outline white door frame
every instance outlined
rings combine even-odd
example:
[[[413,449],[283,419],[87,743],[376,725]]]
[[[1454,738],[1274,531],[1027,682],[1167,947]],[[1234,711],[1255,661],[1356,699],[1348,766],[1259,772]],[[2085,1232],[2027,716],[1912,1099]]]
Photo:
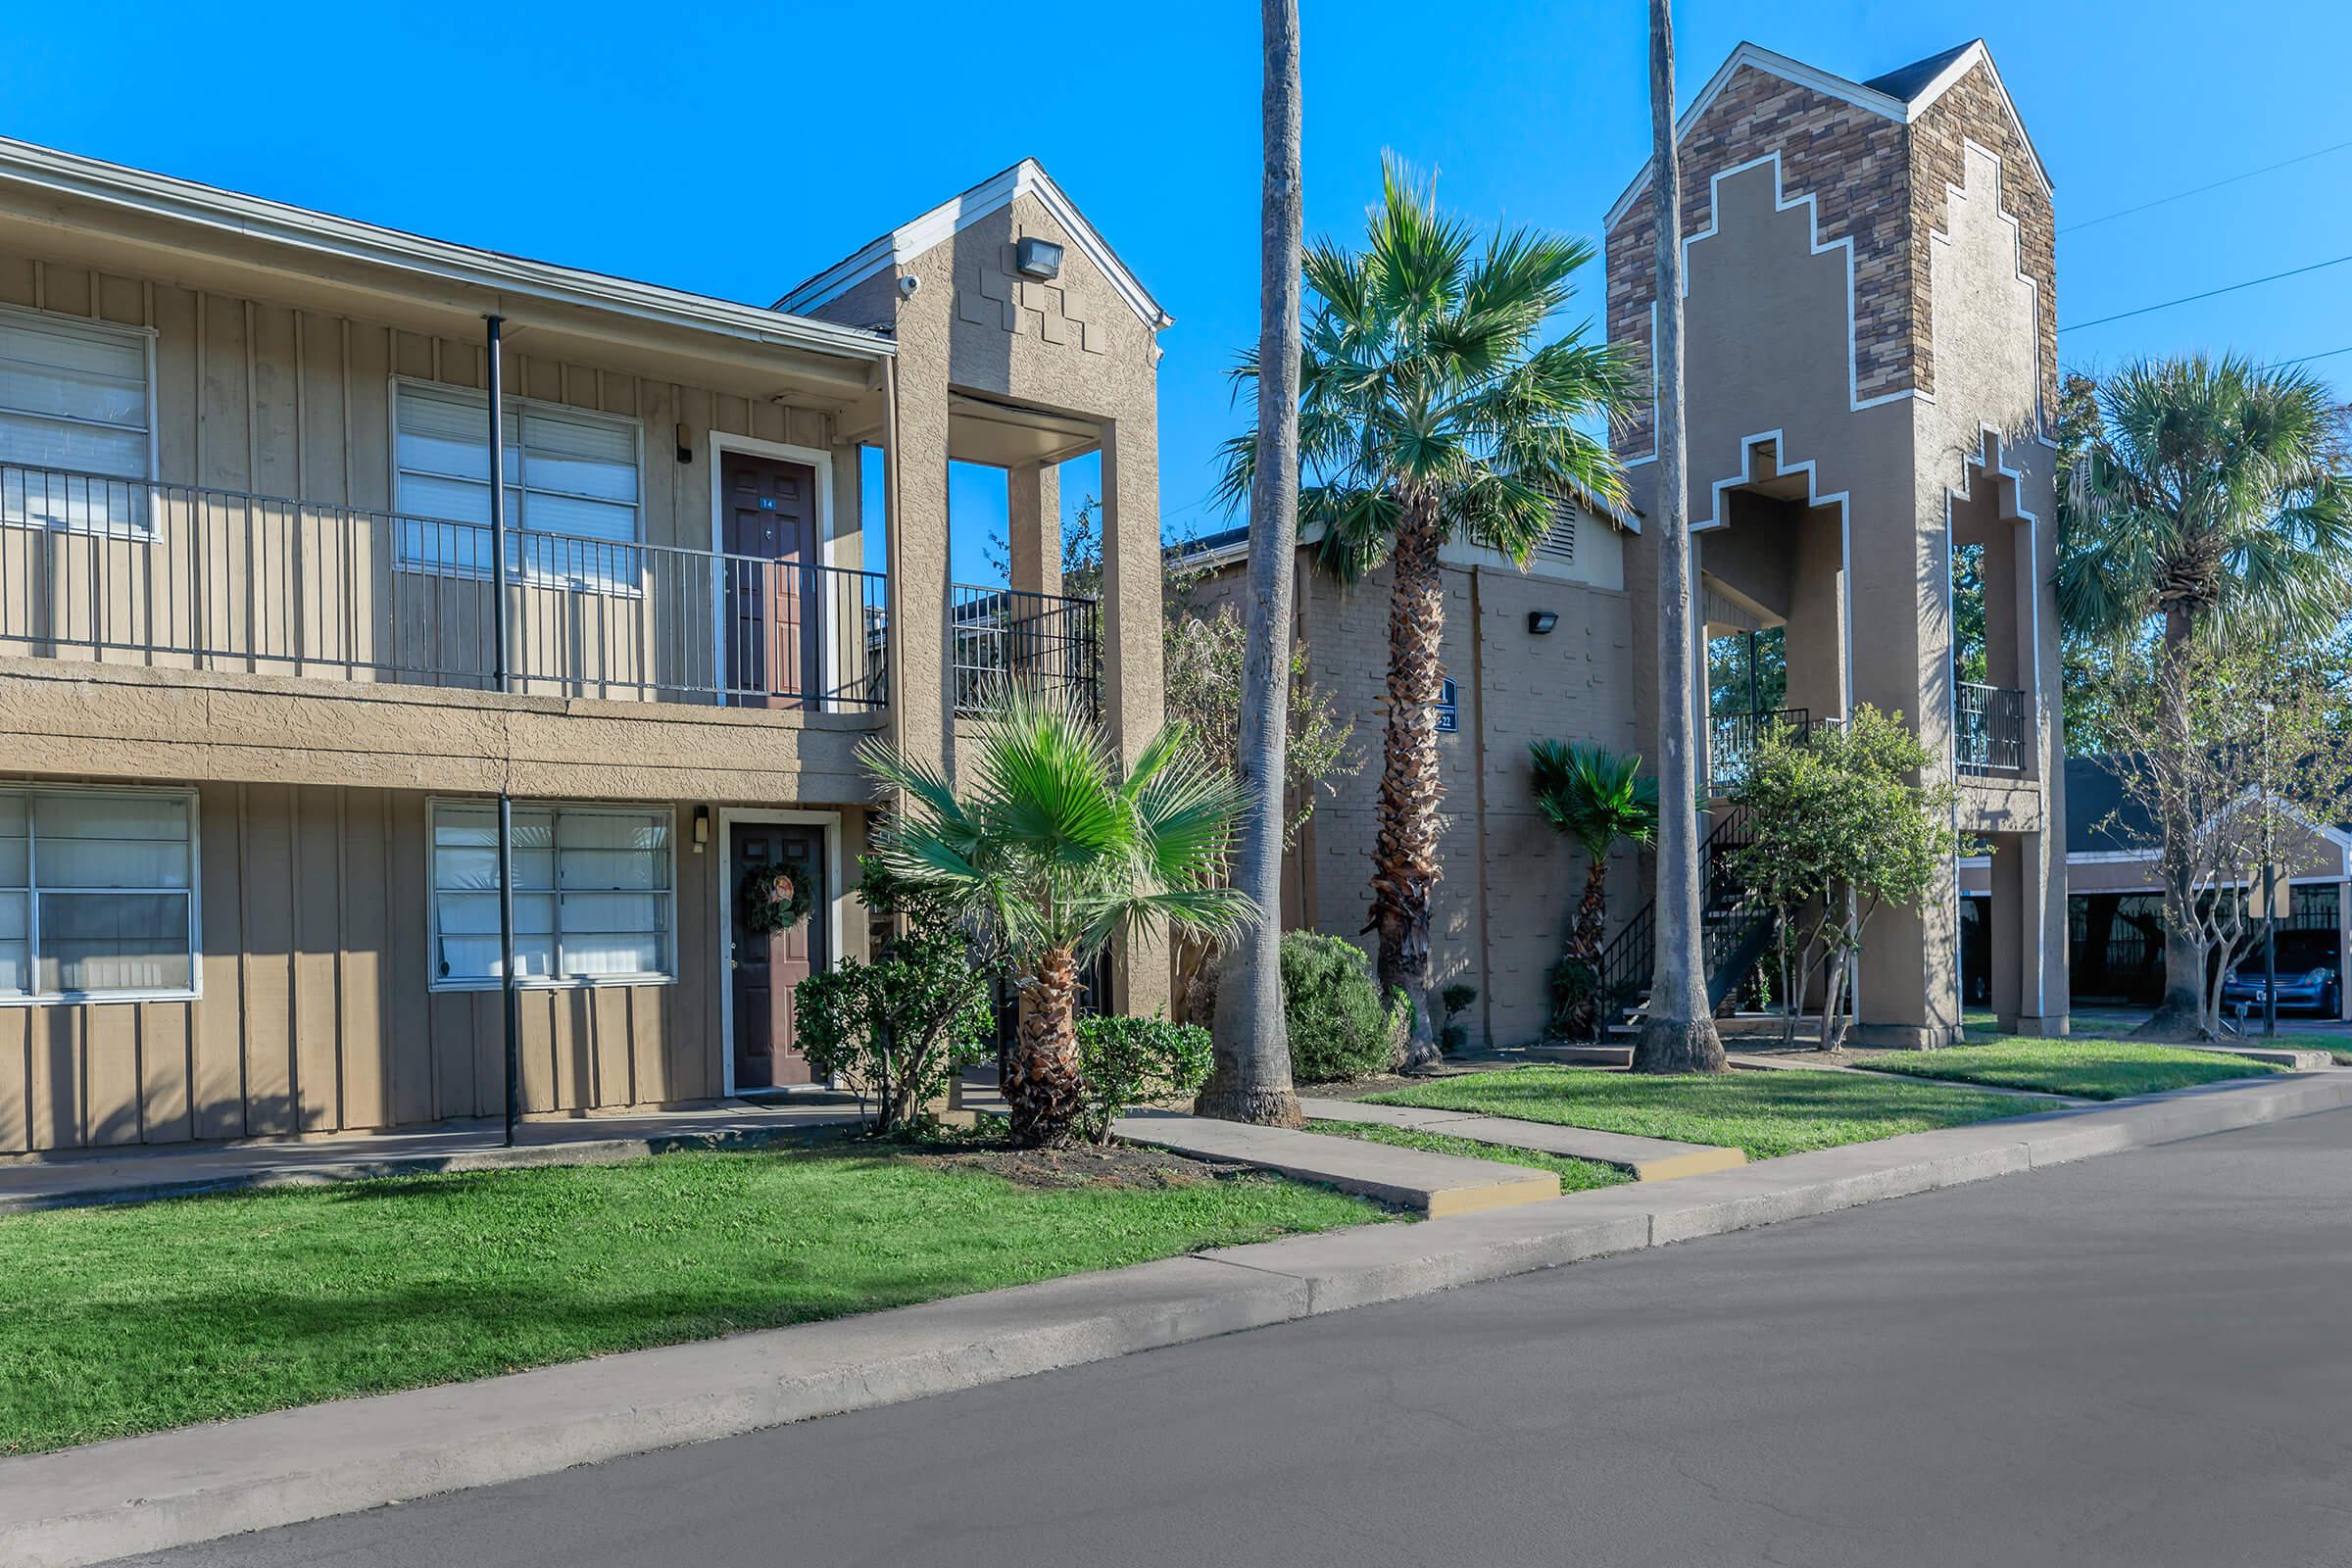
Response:
[[[816,518],[822,564],[837,566],[833,455],[827,450],[710,430],[708,435],[710,533],[713,685],[718,703],[725,706],[733,700],[725,688],[726,584],[717,564],[725,558],[722,475],[722,455],[730,452],[804,465],[813,469],[817,507]],[[823,662],[820,677],[825,692],[834,690],[834,638],[828,634],[820,640]]]
[[[770,825],[813,825],[821,827],[829,898],[825,911],[828,953],[825,967],[832,968],[841,958],[847,890],[843,885],[842,815],[838,810],[807,810],[746,807],[722,807],[717,809],[716,861],[714,872],[716,923],[712,959],[716,972],[721,1007],[722,1093],[727,1099],[736,1096],[731,952],[732,932],[732,825],[738,821]]]

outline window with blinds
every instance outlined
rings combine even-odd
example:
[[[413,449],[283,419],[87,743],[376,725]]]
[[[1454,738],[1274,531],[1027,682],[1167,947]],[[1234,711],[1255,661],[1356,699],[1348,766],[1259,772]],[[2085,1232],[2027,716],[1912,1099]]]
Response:
[[[144,482],[152,477],[152,400],[148,336],[134,329],[43,313],[0,309],[0,517],[11,523],[145,534],[149,525]]]
[[[672,813],[666,810],[558,806],[514,809],[515,960],[517,980],[534,984],[652,983],[674,978]],[[432,987],[468,988],[497,984],[501,977],[495,806],[437,802],[432,808]]]
[[[632,588],[637,584],[641,490],[638,426],[632,420],[510,399],[503,419],[507,522],[511,534],[510,571],[527,580],[606,589]],[[491,573],[489,446],[484,397],[465,390],[401,382],[395,388],[395,509],[401,515],[401,562],[411,567],[485,577]]]
[[[28,1001],[187,995],[195,988],[197,947],[194,920],[194,799],[184,794],[32,790],[0,792],[0,998]]]

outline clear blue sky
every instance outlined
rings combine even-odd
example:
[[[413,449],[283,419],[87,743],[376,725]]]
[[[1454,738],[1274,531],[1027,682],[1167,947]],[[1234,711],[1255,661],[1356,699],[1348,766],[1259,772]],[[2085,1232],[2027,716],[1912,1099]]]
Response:
[[[1171,536],[1226,525],[1207,500],[1214,443],[1234,425],[1221,371],[1256,329],[1258,54],[1253,5],[1031,4],[997,12],[912,0],[882,6],[418,5],[395,21],[376,8],[240,6],[233,24],[216,8],[121,0],[100,24],[54,9],[15,21],[0,68],[0,133],[464,242],[764,304],[807,273],[1023,155],[1038,157],[1175,317],[1161,369],[1162,514]],[[2343,71],[2352,54],[2352,6],[2338,0],[1685,0],[1678,8],[1685,101],[1742,37],[1857,78],[1984,36],[2058,185],[2061,326],[2352,253],[2352,148],[2072,234],[2066,226],[2352,137]],[[1303,0],[1308,232],[1355,231],[1384,147],[1441,172],[1443,199],[1469,217],[1530,221],[1588,235],[1642,160],[1647,136],[1642,4],[1461,0],[1440,13],[1391,0]],[[2271,361],[2352,346],[2352,264],[2062,337],[2062,360],[2095,368],[2142,353],[2227,345]],[[958,574],[973,575],[1001,510],[970,475],[958,481]],[[2312,367],[2352,389],[2352,352]]]

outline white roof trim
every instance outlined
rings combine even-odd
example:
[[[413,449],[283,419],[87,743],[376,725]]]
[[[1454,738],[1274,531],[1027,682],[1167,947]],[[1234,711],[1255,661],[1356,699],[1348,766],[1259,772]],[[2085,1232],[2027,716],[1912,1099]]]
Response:
[[[1749,42],[1740,42],[1677,121],[1678,145],[1728,85],[1740,67],[1747,66],[1906,125],[1916,122],[1970,69],[1982,61],[1990,73],[2013,125],[2026,144],[2045,192],[2051,189],[2048,173],[1982,39],[1972,42],[1915,96],[1906,101]],[[1648,185],[1649,165],[1647,161],[1604,217],[1603,231],[1616,227]]]
[[[1148,327],[1159,331],[1173,321],[1034,159],[1027,159],[875,240],[849,257],[801,283],[775,303],[777,311],[804,312],[819,308],[885,270],[898,268],[1028,193],[1040,201],[1076,245],[1106,277]]]
[[[782,315],[776,311],[441,241],[0,137],[0,187],[17,186],[164,218],[215,232],[237,234],[317,254],[369,263],[427,279],[596,310],[817,353],[872,360],[895,354],[895,343],[878,333]]]

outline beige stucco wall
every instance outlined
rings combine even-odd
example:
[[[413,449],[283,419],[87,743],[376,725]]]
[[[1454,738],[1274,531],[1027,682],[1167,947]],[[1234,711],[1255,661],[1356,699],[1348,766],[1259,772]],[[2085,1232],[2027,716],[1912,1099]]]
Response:
[[[1992,619],[2012,640],[1994,662],[2031,691],[2032,736],[2024,777],[1964,787],[1964,826],[2006,835],[2013,860],[2030,868],[1997,919],[2020,932],[2036,969],[2020,994],[2063,1028],[2065,985],[2063,809],[2053,759],[2064,755],[2057,711],[2050,448],[2038,440],[2048,348],[2047,190],[2018,169],[2003,126],[1981,124],[1993,101],[1971,96],[1927,142],[1747,68],[1686,140],[1686,195],[1705,194],[1687,230],[1689,504],[1700,568],[1772,612],[1786,596],[1793,703],[1826,713],[1862,701],[1905,715],[1944,772],[1952,756],[1950,541],[1981,536],[2014,552],[1993,574],[2008,595]],[[1874,922],[1856,987],[1864,1038],[1898,1045],[1943,1044],[1958,1027],[1955,891],[1947,880],[1920,910],[1884,910]],[[1645,198],[1609,234],[1612,335],[1647,351],[1650,250]],[[1655,559],[1646,536],[1628,555],[1637,645],[1656,648]],[[1638,506],[1655,511],[1645,420],[1620,432]],[[1643,748],[1653,750],[1660,693],[1654,653],[1636,668]],[[1797,492],[1776,509],[1734,505],[1723,488],[1759,480]]]
[[[812,313],[840,322],[885,328],[896,337],[896,423],[890,437],[897,478],[890,538],[896,638],[890,729],[896,743],[953,765],[954,734],[945,618],[912,619],[896,607],[946,602],[949,578],[948,482],[951,394],[963,392],[1097,423],[1101,432],[1104,574],[1102,608],[1103,716],[1117,747],[1132,759],[1164,721],[1156,416],[1156,325],[1144,320],[1035,195],[1026,193],[852,289]],[[1128,1011],[1150,1014],[1168,1004],[1167,963],[1161,943],[1127,943],[1114,967],[1118,1004]],[[1014,275],[1013,247],[1027,234],[1064,245],[1061,275],[1050,284]]]

